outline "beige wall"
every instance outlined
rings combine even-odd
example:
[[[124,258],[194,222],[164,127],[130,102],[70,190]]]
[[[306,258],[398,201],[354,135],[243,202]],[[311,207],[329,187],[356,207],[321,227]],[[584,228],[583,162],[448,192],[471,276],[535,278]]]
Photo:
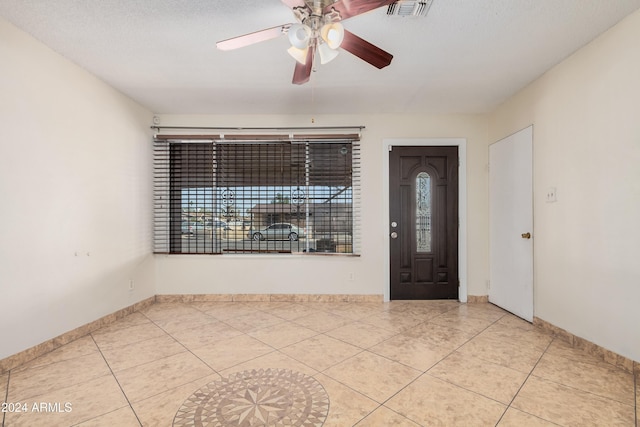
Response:
[[[384,212],[389,208],[383,204],[383,140],[389,138],[463,138],[467,139],[468,231],[468,256],[467,269],[468,295],[486,295],[486,282],[488,278],[488,214],[486,117],[478,115],[389,115],[291,116],[160,116],[162,125],[203,126],[241,126],[248,127],[271,126],[366,126],[361,143],[362,153],[362,256],[356,257],[236,255],[183,257],[156,255],[157,294],[194,293],[247,293],[375,294],[382,295],[389,292],[385,267],[388,263],[384,248],[388,226],[384,221]],[[349,280],[352,272],[355,280]]]
[[[494,142],[530,124],[534,124],[534,308],[536,316],[581,337],[635,360],[640,360],[640,140],[640,10],[550,71],[497,109],[489,118],[489,141]],[[557,203],[546,203],[545,194],[548,187],[557,187]]]
[[[151,249],[151,152],[150,133],[151,113],[0,18],[0,272],[0,359],[50,339],[155,294]],[[129,278],[134,280],[135,291],[128,291]]]
[[[382,165],[384,161],[383,141],[388,138],[465,138],[467,142],[467,273],[469,295],[486,295],[488,274],[488,212],[487,145],[534,123],[535,316],[635,360],[640,360],[640,276],[638,267],[640,234],[640,104],[640,50],[635,46],[640,38],[640,11],[636,13],[513,97],[489,116],[460,115],[246,116],[161,116],[163,124],[223,126],[309,126],[313,117],[317,126],[364,125],[363,150],[363,249],[361,257],[177,256],[151,256],[151,189],[150,113],[0,18],[0,168],[1,219],[0,224],[1,359],[155,294],[186,293],[309,293],[384,294],[385,236]],[[547,187],[557,187],[559,202],[548,204],[543,200]],[[135,280],[136,290],[128,292],[129,279]]]

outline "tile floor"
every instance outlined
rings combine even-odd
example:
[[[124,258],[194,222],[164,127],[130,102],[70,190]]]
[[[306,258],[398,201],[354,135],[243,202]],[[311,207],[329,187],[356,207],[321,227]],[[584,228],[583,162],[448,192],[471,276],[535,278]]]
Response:
[[[210,425],[286,425],[313,412],[314,418],[298,425],[351,426],[638,426],[639,386],[634,376],[534,329],[531,325],[490,304],[469,305],[451,301],[412,302],[396,301],[389,303],[221,303],[207,302],[156,304],[0,376],[0,394],[10,407],[0,417],[4,426],[173,426],[188,425],[186,413],[208,413]],[[301,400],[284,392],[262,388],[255,396],[244,389],[242,396],[227,396],[225,391],[238,386],[237,378],[253,371],[262,377],[281,373],[304,396]],[[277,421],[287,405],[289,421]],[[319,405],[309,412],[304,405]]]

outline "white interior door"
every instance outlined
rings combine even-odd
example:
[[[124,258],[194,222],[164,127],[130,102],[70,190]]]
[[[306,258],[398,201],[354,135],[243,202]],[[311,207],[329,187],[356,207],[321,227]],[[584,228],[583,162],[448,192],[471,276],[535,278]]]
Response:
[[[533,127],[531,126],[491,145],[489,149],[490,201],[490,274],[489,301],[528,321],[533,322],[533,200],[532,149]]]

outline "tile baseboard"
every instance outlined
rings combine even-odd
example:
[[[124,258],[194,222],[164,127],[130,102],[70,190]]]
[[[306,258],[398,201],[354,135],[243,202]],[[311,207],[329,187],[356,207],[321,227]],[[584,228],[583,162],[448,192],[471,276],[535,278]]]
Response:
[[[537,317],[533,318],[533,326],[550,333],[574,347],[582,350],[589,354],[602,358],[606,362],[629,372],[634,373],[640,381],[640,363],[617,354],[585,339],[577,336],[567,331]],[[467,303],[474,304],[489,303],[488,295],[468,295],[467,299]]]
[[[383,302],[383,295],[327,295],[317,294],[313,295],[299,294],[213,294],[191,295],[157,295],[146,299],[70,331],[21,352],[0,360],[0,374],[5,373],[34,359],[112,323],[128,315],[145,308],[155,303],[182,302],[319,302],[339,302],[378,303]]]
[[[346,302],[369,303],[379,303],[383,302],[383,295],[357,295],[335,294],[176,294],[172,295],[156,295],[156,302],[160,303],[181,302]]]
[[[157,303],[187,302],[321,302],[325,303],[338,302],[379,303],[384,301],[383,295],[282,294],[187,294],[185,295],[157,295],[146,299],[51,339],[16,354],[0,360],[0,375],[6,372],[114,322],[128,315]],[[537,317],[534,317],[533,324],[538,328],[552,334],[565,342],[590,354],[601,358],[606,362],[635,374],[640,382],[640,363],[627,358],[582,338]],[[477,296],[469,295],[466,303],[475,304],[488,303],[488,296],[484,295]]]
[[[468,295],[467,298],[467,303],[473,304],[480,303],[487,303],[489,302],[488,295]]]
[[[580,349],[591,355],[601,358],[606,362],[636,375],[640,379],[640,363],[615,353],[585,339],[577,336],[538,317],[534,317],[533,321],[533,325],[542,330],[550,333],[575,348]]]
[[[108,325],[128,315],[152,305],[155,301],[155,297],[151,297],[124,308],[77,328],[18,353],[0,360],[0,375],[34,359],[86,335],[98,329]]]

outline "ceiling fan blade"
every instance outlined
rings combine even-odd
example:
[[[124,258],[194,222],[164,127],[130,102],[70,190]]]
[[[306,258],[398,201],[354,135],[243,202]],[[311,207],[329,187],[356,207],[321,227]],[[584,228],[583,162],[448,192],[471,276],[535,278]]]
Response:
[[[326,6],[323,12],[324,14],[329,13],[334,9],[340,14],[341,20],[344,20],[378,8],[383,6],[387,6],[395,2],[397,0],[340,0],[327,6]]]
[[[286,33],[291,24],[285,24],[279,26],[266,29],[220,41],[216,43],[217,48],[224,51],[240,48],[260,42],[276,38]]]
[[[296,61],[292,83],[300,85],[308,82],[310,79],[311,72],[313,68],[313,62],[315,55],[315,46],[311,45],[308,50],[306,59],[306,63],[304,65]]]
[[[380,69],[386,67],[391,63],[393,56],[389,53],[346,30],[344,30],[344,38],[340,47],[363,60]]]

